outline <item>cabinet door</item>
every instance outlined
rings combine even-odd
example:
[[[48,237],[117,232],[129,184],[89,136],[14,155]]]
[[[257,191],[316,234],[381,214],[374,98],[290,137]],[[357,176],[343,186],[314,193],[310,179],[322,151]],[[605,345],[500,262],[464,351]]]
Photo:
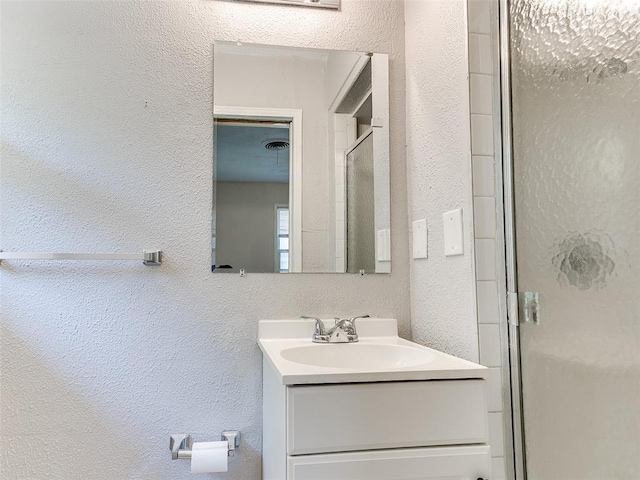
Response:
[[[287,454],[294,455],[379,449],[487,443],[487,431],[486,406],[483,380],[442,380],[438,381],[392,382],[290,387],[287,393]]]
[[[300,456],[288,456],[288,480],[475,480],[479,478],[489,478],[491,460],[488,445],[477,446],[439,447],[374,451]]]

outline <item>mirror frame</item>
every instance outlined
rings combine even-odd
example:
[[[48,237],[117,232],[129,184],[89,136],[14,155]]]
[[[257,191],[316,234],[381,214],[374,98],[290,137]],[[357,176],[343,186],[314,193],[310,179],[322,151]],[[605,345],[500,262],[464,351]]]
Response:
[[[330,9],[336,10],[340,9],[341,4],[341,0],[232,0],[235,1],[240,1],[244,3],[248,2],[251,3],[261,3],[281,5],[295,6],[310,7]]]

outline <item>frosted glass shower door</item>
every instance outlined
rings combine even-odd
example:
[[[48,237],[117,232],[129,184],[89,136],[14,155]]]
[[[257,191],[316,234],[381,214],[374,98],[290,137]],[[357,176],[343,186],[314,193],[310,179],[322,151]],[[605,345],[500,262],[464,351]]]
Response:
[[[639,0],[510,0],[510,11],[514,185],[518,291],[540,292],[541,325],[520,324],[519,333],[527,478],[537,480],[597,480],[640,479],[640,4]]]

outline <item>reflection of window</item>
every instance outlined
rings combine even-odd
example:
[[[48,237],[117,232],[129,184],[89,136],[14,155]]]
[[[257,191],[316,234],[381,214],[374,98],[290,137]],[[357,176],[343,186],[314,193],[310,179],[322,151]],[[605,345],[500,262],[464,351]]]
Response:
[[[285,273],[289,271],[289,209],[287,205],[276,205],[276,240],[276,272]]]

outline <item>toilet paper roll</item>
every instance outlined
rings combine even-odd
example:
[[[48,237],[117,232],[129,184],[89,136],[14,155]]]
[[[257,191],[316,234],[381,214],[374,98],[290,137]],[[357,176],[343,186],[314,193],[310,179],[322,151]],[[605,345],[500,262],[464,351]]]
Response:
[[[213,442],[194,442],[192,446],[191,467],[191,473],[228,472],[228,441],[215,441]]]

